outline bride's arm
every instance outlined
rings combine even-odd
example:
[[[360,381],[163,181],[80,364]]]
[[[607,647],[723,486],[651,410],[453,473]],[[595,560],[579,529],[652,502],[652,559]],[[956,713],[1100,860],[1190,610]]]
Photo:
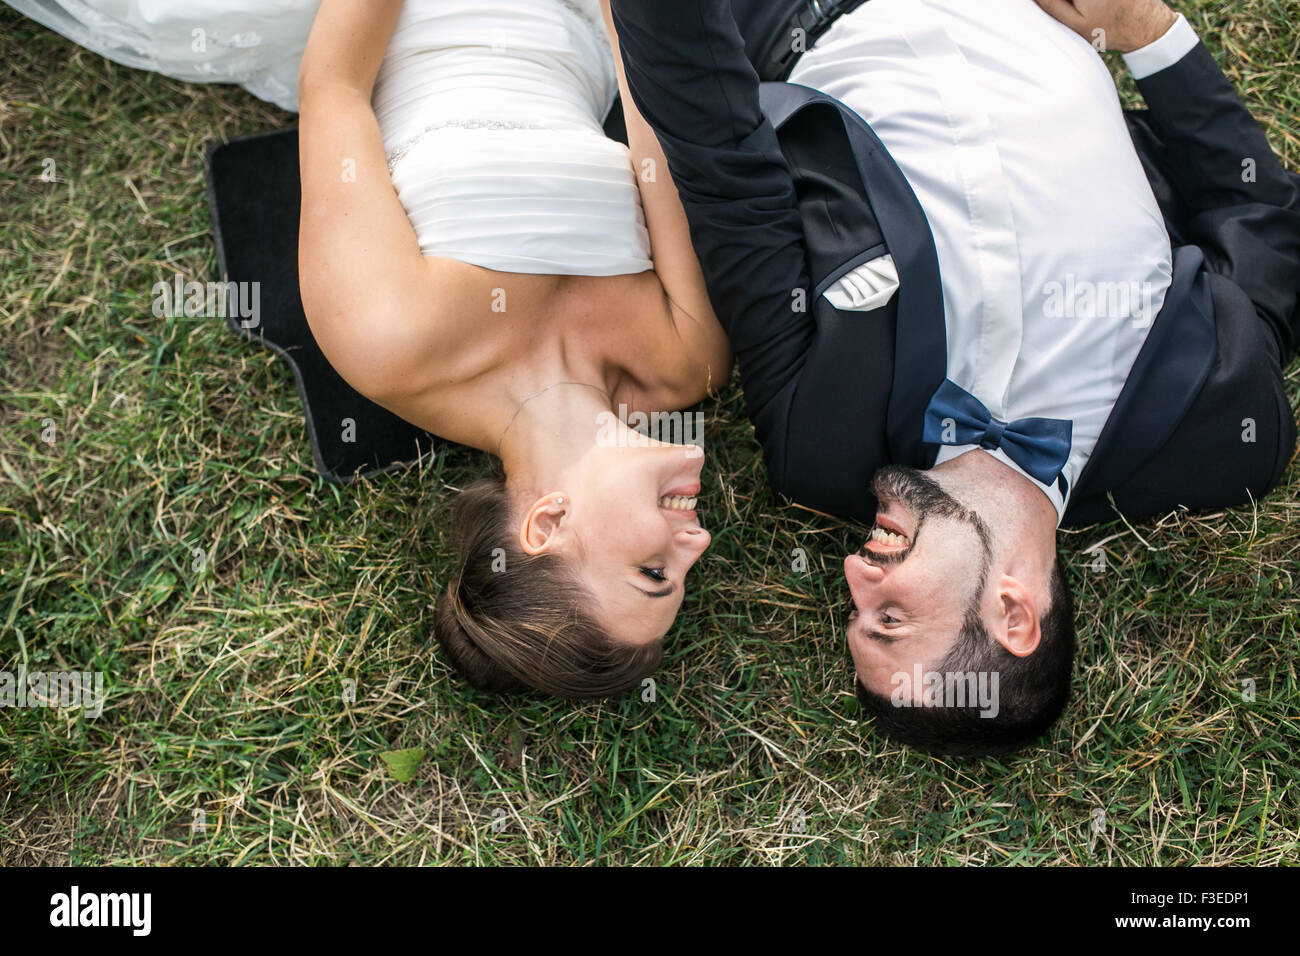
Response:
[[[636,175],[651,245],[653,264],[671,308],[674,324],[691,353],[704,359],[709,367],[710,391],[719,391],[730,373],[732,357],[725,331],[715,315],[704,278],[690,238],[689,225],[659,141],[636,107],[630,95],[608,0],[601,0],[602,11],[616,66],[633,170]]]
[[[411,380],[413,364],[429,354],[428,323],[419,321],[429,307],[428,274],[413,230],[392,186],[380,131],[370,103],[372,88],[401,6],[401,0],[324,0],[313,24],[299,73],[299,141],[302,196],[299,243],[300,290],[305,313],[322,352],[345,380],[368,398],[385,405],[401,404]]]

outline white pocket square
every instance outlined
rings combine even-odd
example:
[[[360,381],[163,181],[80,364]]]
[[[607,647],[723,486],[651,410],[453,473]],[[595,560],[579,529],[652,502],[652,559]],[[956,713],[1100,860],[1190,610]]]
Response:
[[[822,294],[836,309],[854,311],[869,311],[887,304],[901,286],[892,255],[885,255],[859,266],[843,276]]]

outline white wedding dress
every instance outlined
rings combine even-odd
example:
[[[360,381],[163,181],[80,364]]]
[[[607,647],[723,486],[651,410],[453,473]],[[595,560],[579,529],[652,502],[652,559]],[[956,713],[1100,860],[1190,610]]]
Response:
[[[617,93],[617,79],[597,0],[405,0],[371,96],[396,190],[426,256],[446,257],[500,271],[563,275],[613,275],[637,273],[653,268],[639,193],[627,149],[603,135],[602,124]],[[257,96],[295,111],[298,68],[319,0],[3,0],[11,6],[78,43],[116,61],[190,81],[239,83]]]

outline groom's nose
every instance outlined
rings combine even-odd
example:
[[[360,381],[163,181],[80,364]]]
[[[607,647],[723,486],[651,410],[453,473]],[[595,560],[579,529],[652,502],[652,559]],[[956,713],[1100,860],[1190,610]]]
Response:
[[[846,580],[856,599],[859,595],[859,592],[882,581],[886,572],[879,566],[871,562],[860,554],[852,554],[846,557],[844,564],[844,572]]]

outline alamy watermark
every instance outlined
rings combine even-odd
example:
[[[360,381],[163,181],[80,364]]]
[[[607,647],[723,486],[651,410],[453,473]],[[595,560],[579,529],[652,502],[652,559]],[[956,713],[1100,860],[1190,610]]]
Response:
[[[240,326],[245,329],[257,328],[260,324],[260,282],[185,282],[181,273],[176,273],[171,284],[161,280],[153,285],[152,314],[156,317],[229,317],[241,319]]]
[[[83,709],[88,718],[97,718],[102,714],[104,707],[104,672],[27,671],[23,666],[15,673],[0,670],[0,708],[20,708]]]
[[[1050,319],[1131,319],[1135,328],[1148,328],[1155,316],[1154,300],[1158,294],[1158,287],[1149,282],[1131,281],[1102,282],[1078,279],[1072,274],[1068,274],[1064,282],[1052,281],[1043,285],[1044,317]]]
[[[131,929],[133,936],[150,936],[152,900],[151,893],[133,892],[129,893],[83,892],[78,885],[72,885],[68,893],[56,893],[50,897],[50,926],[65,928],[90,927],[121,927]]]
[[[700,412],[629,412],[626,404],[619,404],[617,417],[613,411],[600,412],[597,417],[597,445],[603,447],[644,447],[651,441],[697,447],[687,451],[687,457],[695,457],[703,453],[704,415]]]
[[[997,671],[923,672],[921,665],[916,663],[911,674],[905,671],[896,672],[891,679],[892,686],[891,701],[895,708],[914,707],[979,708],[980,718],[995,718],[1000,711],[999,696],[999,675]]]

